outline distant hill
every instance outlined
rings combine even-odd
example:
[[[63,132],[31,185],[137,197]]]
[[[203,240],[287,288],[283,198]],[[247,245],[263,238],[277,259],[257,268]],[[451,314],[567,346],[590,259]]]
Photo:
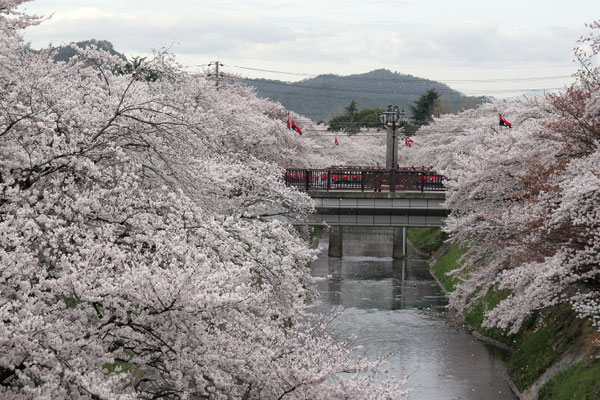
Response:
[[[125,61],[128,61],[125,55],[115,50],[112,43],[105,40],[101,40],[91,39],[89,40],[80,41],[75,43],[70,43],[84,49],[94,45],[98,48],[106,51],[112,55],[115,55]],[[51,47],[46,50],[55,51],[57,52],[54,56],[54,60],[58,62],[61,61],[67,62],[78,53],[69,45],[63,45],[65,46]],[[34,52],[39,52],[39,50],[29,49]]]
[[[407,116],[411,116],[409,106],[414,105],[415,101],[429,89],[435,89],[440,95],[441,99],[440,104],[443,112],[454,112],[464,109],[472,108],[488,100],[486,97],[478,97],[466,96],[443,83],[390,71],[385,69],[379,69],[367,73],[344,76],[328,74],[292,83],[279,81],[260,79],[245,79],[245,83],[256,88],[258,96],[279,102],[288,109],[308,117],[315,121],[327,121],[335,116],[342,115],[352,100],[356,101],[358,110],[366,109],[385,108],[390,104],[397,105],[405,110]]]
[[[115,50],[112,43],[105,40],[101,40],[91,39],[89,40],[81,41],[74,43],[76,45],[81,48],[87,48],[94,45],[100,49],[105,50],[112,55],[116,55],[123,60],[128,61],[125,55]],[[68,46],[62,46],[57,48],[58,51],[54,58],[57,61],[68,61],[72,57],[76,55],[75,51],[72,47]]]

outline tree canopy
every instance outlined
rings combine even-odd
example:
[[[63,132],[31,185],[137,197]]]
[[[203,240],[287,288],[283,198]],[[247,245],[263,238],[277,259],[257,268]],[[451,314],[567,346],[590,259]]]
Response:
[[[412,115],[413,121],[418,125],[424,125],[432,121],[432,117],[436,111],[438,104],[439,94],[435,89],[431,89],[419,97],[414,106],[412,104],[410,108]]]
[[[298,138],[284,127],[286,112],[280,105],[256,97],[248,87],[224,84],[217,90],[209,80],[183,72],[170,54],[162,51],[138,66],[156,73],[156,79],[142,79],[134,73],[125,73],[126,61],[95,46],[82,49],[68,62],[56,63],[47,52],[29,53],[19,30],[40,21],[17,11],[23,0],[0,0],[0,299],[0,397],[4,399],[56,398],[121,399],[146,398],[199,398],[256,399],[260,398],[363,399],[404,397],[399,382],[380,383],[380,361],[368,361],[355,354],[349,342],[338,342],[326,333],[327,317],[314,316],[308,308],[316,294],[308,266],[316,254],[292,225],[271,219],[268,215],[289,210],[301,215],[313,209],[309,197],[285,186],[281,179],[283,162],[305,158],[308,154]]]
[[[89,40],[79,41],[68,45],[51,48],[49,49],[53,54],[53,59],[58,62],[68,62],[74,57],[80,54],[77,49],[79,48],[83,49],[93,47],[101,49],[126,61],[125,55],[115,50],[112,43],[106,40],[101,40],[91,39]]]
[[[506,329],[514,334],[533,313],[561,303],[569,304],[582,317],[589,317],[597,327],[600,320],[600,215],[597,208],[600,203],[600,68],[592,62],[600,51],[600,20],[590,24],[593,32],[582,40],[583,47],[575,53],[582,64],[574,84],[561,92],[528,100],[497,101],[456,115],[444,115],[420,129],[420,135],[415,140],[414,160],[427,159],[442,173],[449,177],[446,206],[453,210],[447,219],[445,229],[454,240],[467,247],[462,270],[457,271],[457,289],[451,296],[451,303],[462,310],[468,300],[477,299],[492,290],[504,294],[498,305],[485,314],[485,324]],[[512,122],[512,129],[497,125],[499,112]],[[586,56],[583,48],[592,49]]]
[[[364,109],[358,112],[356,101],[352,100],[349,106],[345,108],[346,111],[344,115],[332,118],[327,129],[330,131],[342,131],[351,134],[355,134],[362,128],[375,128],[380,127],[379,116],[384,110],[379,108],[373,109]]]

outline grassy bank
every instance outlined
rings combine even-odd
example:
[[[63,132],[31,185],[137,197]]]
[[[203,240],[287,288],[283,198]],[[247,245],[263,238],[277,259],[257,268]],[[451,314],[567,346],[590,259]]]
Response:
[[[438,248],[440,248],[447,237],[447,235],[437,228],[408,228],[407,235],[408,239],[418,250],[431,256]]]
[[[508,345],[512,350],[506,357],[507,372],[520,392],[527,391],[549,370],[554,370],[560,361],[569,359],[580,360],[555,375],[540,388],[537,399],[600,399],[600,362],[598,344],[598,331],[586,320],[578,319],[569,306],[564,304],[539,312],[528,320],[516,335],[508,335],[502,330],[495,328],[489,329],[482,326],[485,311],[493,308],[510,293],[492,290],[482,298],[469,304],[463,312],[465,320],[473,329],[486,336]],[[453,244],[445,249],[444,253],[432,266],[432,271],[447,291],[452,292],[460,279],[455,276],[448,276],[447,273],[458,268],[460,258],[463,252],[458,245]],[[433,229],[410,228],[409,237],[414,246],[430,254],[441,248],[439,241],[440,234]]]

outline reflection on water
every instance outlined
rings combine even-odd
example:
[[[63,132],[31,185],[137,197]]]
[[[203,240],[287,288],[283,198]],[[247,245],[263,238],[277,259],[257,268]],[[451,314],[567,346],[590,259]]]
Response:
[[[442,314],[448,300],[431,276],[426,261],[411,253],[406,261],[391,259],[392,232],[381,229],[354,228],[344,230],[344,258],[327,258],[327,241],[323,240],[319,245],[323,250],[320,257],[313,265],[313,275],[328,278],[318,284],[322,299],[316,307],[318,311],[325,312],[336,306],[342,306],[344,311],[331,325],[334,334],[341,339],[356,335],[356,344],[363,346],[366,355],[373,358],[393,352],[387,370],[398,377],[409,376],[408,386],[414,389],[411,399],[435,400],[446,399],[516,399],[504,379],[504,365],[484,345],[462,330],[449,325]]]
[[[315,276],[330,276],[319,288],[321,295],[327,297],[329,305],[340,305],[346,307],[386,309],[393,310],[409,308],[432,309],[443,310],[448,302],[436,283],[430,276],[427,264],[421,260],[403,260],[387,258],[364,257],[351,256],[342,258],[327,258],[327,263],[316,263],[314,270]]]

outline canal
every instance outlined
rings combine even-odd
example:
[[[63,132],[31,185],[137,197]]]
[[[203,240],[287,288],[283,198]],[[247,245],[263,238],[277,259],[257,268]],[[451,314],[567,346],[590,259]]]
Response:
[[[411,399],[426,400],[448,400],[516,399],[504,377],[504,365],[496,351],[467,333],[462,327],[451,324],[445,315],[446,297],[430,274],[427,261],[409,248],[409,254],[406,260],[396,260],[391,257],[392,231],[379,228],[360,228],[349,227],[344,229],[344,258],[327,257],[327,238],[320,241],[321,255],[313,264],[313,275],[328,278],[319,283],[320,301],[316,307],[318,312],[327,312],[338,306],[344,307],[341,315],[333,321],[330,328],[334,336],[342,339],[356,335],[356,345],[360,345],[367,356],[372,359],[390,353],[394,353],[386,367],[395,377],[408,377],[407,387],[413,390]]]

